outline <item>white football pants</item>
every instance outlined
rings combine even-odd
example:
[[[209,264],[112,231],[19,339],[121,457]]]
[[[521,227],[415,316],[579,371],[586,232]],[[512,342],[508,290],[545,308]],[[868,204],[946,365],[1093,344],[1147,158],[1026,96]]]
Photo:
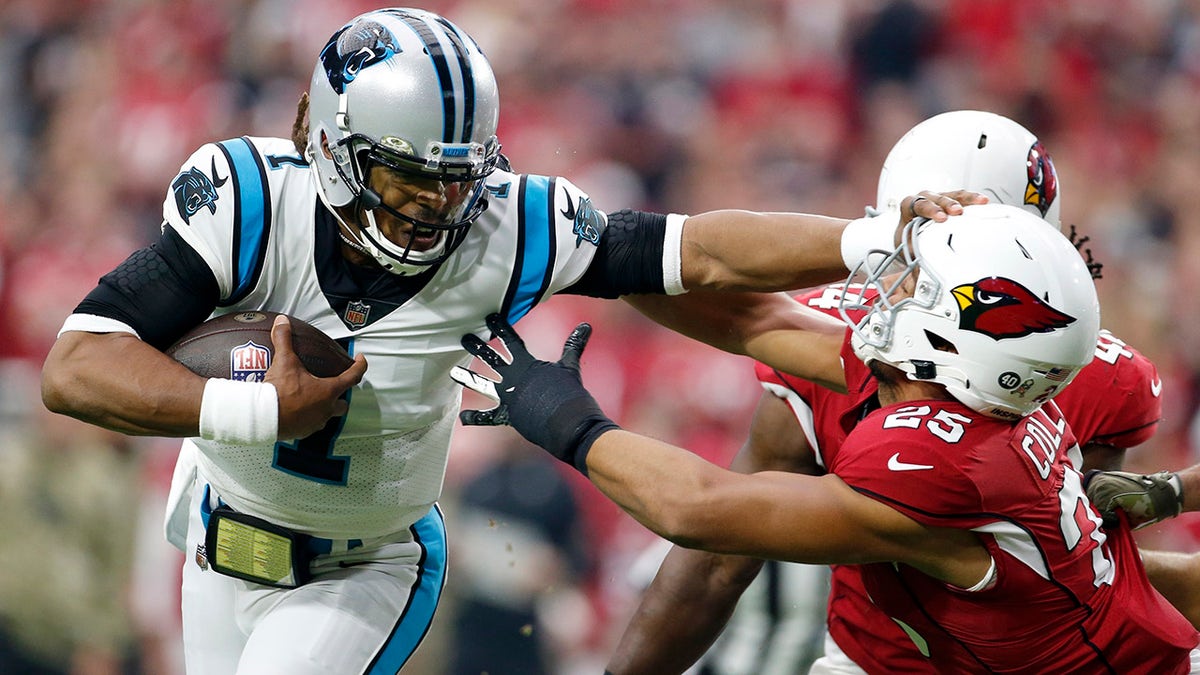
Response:
[[[405,532],[366,542],[348,551],[346,542],[331,542],[332,553],[316,556],[311,566],[312,580],[297,589],[282,589],[254,584],[200,568],[195,551],[206,535],[199,506],[207,491],[198,485],[192,497],[183,574],[182,599],[185,661],[188,675],[308,675],[397,673],[414,652],[428,630],[441,595],[445,577],[446,541],[443,519],[437,506]]]

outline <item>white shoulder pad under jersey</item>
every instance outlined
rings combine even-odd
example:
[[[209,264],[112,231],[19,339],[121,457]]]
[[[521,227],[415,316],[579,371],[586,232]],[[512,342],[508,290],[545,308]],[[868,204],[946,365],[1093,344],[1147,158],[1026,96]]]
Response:
[[[216,313],[261,309],[286,313],[311,324],[366,358],[369,367],[363,381],[349,392],[350,412],[311,437],[269,449],[230,447],[197,440],[199,472],[230,506],[314,535],[333,538],[363,538],[397,531],[419,518],[438,497],[462,391],[448,376],[450,368],[470,361],[460,342],[466,332],[490,338],[483,318],[500,311],[515,323],[540,301],[577,281],[591,262],[607,220],[577,188],[564,179],[496,171],[487,182],[489,205],[454,254],[421,283],[385,275],[365,290],[349,282],[336,233],[326,224],[311,170],[286,139],[242,138],[204,146],[185,163],[164,204],[166,227],[172,227],[205,259],[219,283],[221,301]],[[391,292],[407,283],[405,294]]]

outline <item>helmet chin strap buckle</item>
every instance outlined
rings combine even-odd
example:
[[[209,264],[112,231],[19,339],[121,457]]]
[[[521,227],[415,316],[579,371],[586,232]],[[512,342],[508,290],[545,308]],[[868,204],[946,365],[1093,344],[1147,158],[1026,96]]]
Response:
[[[928,360],[916,359],[910,361],[914,368],[913,377],[918,380],[930,380],[936,377],[936,367],[934,363]]]

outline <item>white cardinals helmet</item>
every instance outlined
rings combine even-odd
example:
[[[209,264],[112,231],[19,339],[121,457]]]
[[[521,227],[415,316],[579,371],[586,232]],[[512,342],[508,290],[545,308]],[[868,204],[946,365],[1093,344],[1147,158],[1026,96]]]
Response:
[[[904,229],[903,243],[875,268],[867,271],[863,262],[849,278],[865,272],[867,288],[878,290],[879,299],[864,305],[856,294],[843,295],[840,311],[852,328],[852,347],[863,362],[879,361],[897,367],[911,379],[940,383],[959,401],[979,413],[1010,420],[1026,416],[1063,389],[1093,357],[1099,330],[1099,306],[1093,280],[1083,259],[1067,238],[1044,220],[1019,207],[997,204],[966,206],[964,213],[940,223],[917,218]],[[847,318],[853,310],[866,310],[866,315],[856,323]],[[893,262],[903,271],[885,276]]]
[[[1023,207],[1061,229],[1060,214],[1061,185],[1049,154],[1035,135],[1011,119],[994,113],[971,110],[961,110],[939,114],[916,125],[895,144],[884,163],[879,179],[876,206],[880,210],[898,210],[901,199],[924,190],[941,191],[964,189],[988,195],[990,202]]]

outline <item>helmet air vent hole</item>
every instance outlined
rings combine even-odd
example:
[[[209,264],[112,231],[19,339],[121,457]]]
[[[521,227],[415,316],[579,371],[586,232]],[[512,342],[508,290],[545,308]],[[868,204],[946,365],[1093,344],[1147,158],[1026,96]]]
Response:
[[[926,329],[924,333],[931,346],[935,350],[950,353],[957,354],[958,350],[950,341]]]
[[[981,134],[977,146],[978,149],[984,149],[987,144],[987,134]]]
[[[1027,250],[1021,243],[1019,240],[1014,240],[1021,252],[1027,259],[1031,260],[1033,259],[1031,255]]]

